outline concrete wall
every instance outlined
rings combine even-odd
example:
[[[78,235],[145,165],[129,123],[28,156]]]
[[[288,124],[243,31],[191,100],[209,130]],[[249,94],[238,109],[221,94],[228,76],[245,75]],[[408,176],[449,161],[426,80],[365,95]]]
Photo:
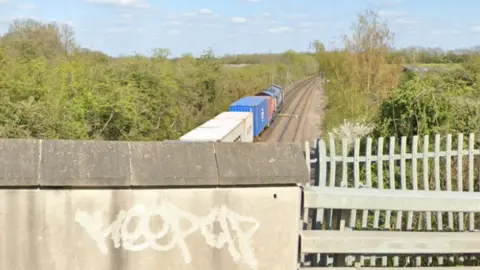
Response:
[[[76,270],[169,269],[182,270],[193,269],[230,269],[234,270],[261,269],[291,270],[296,268],[300,210],[300,187],[271,187],[267,188],[245,188],[134,190],[0,190],[0,251],[0,269]]]
[[[95,187],[124,186],[187,186],[265,185],[305,183],[309,177],[301,143],[282,144],[250,143],[233,143],[127,142],[48,140],[0,140],[0,186],[91,186]]]
[[[308,172],[300,144],[266,145],[262,144],[158,143],[75,141],[0,140],[0,233],[0,269],[78,270],[89,269],[135,270],[140,269],[233,269],[296,269],[301,205],[301,189],[296,184],[308,181]],[[230,185],[249,186],[241,188]]]

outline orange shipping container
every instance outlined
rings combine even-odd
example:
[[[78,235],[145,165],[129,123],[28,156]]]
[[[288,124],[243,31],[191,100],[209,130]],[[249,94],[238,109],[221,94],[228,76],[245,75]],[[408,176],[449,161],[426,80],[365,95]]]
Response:
[[[261,92],[259,93],[257,93],[256,96],[263,96],[267,98],[268,102],[268,121],[269,123],[272,119],[276,106],[275,101],[276,101],[272,96],[265,94],[267,93]]]
[[[268,102],[268,115],[269,123],[272,119],[275,108],[275,103],[273,98],[269,96],[267,96]]]

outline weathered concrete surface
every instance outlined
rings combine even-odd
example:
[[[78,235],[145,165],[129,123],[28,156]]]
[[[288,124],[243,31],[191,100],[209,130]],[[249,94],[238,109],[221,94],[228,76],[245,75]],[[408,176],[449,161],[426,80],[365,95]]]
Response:
[[[96,141],[88,141],[48,140],[42,142],[40,168],[40,184],[44,185],[65,186],[129,186],[130,181],[129,151],[128,142]]]
[[[229,143],[215,143],[215,149],[218,163],[219,181],[221,185],[253,185],[301,183],[306,183],[309,179],[309,175],[301,143]]]
[[[38,185],[39,181],[39,162],[40,158],[39,153],[40,140],[18,140],[12,139],[10,140],[0,140],[0,186],[23,186]]]
[[[290,184],[305,183],[309,177],[301,145],[285,144],[230,143],[142,142],[85,141],[63,140],[5,140],[0,140],[0,186],[70,186],[74,187],[145,186],[193,186]]]
[[[113,269],[117,270],[158,269],[195,270],[194,269],[232,270],[264,269],[291,270],[296,268],[300,211],[300,187],[271,187],[267,188],[242,188],[134,190],[0,190],[0,269],[37,270],[96,270]]]
[[[168,143],[146,142],[130,142],[131,154],[131,158],[132,178],[131,185],[136,186],[177,185],[217,185],[218,181],[217,164],[216,165],[214,146],[210,143]]]

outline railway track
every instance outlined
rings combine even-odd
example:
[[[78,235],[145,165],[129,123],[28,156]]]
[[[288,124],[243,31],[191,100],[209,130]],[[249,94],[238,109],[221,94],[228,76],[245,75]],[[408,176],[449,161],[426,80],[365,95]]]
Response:
[[[311,78],[313,79],[306,80],[304,85],[302,85],[303,90],[301,94],[299,94],[300,97],[294,100],[289,104],[289,109],[293,104],[293,110],[288,117],[286,122],[283,126],[280,134],[277,140],[278,142],[285,141],[296,141],[299,137],[302,131],[302,127],[305,123],[305,113],[309,107],[312,100],[312,95],[315,89],[314,86],[317,82],[317,78]],[[293,121],[291,120],[296,119]]]
[[[305,113],[308,109],[312,100],[312,96],[315,90],[315,85],[318,81],[318,77],[311,77],[292,86],[289,90],[285,92],[284,108],[274,124],[262,136],[261,141],[270,142],[290,142],[298,140],[302,140],[301,135],[306,121],[305,117]]]

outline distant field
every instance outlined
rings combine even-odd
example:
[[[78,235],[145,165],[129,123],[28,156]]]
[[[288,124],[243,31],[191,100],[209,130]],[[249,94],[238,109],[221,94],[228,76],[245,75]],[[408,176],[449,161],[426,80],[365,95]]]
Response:
[[[461,68],[461,65],[459,64],[446,64],[432,63],[424,64],[419,63],[415,64],[406,64],[404,65],[409,67],[416,68],[414,67],[420,68],[425,68],[442,69],[450,69]]]
[[[222,66],[229,68],[241,68],[253,65],[254,64],[225,64]]]

